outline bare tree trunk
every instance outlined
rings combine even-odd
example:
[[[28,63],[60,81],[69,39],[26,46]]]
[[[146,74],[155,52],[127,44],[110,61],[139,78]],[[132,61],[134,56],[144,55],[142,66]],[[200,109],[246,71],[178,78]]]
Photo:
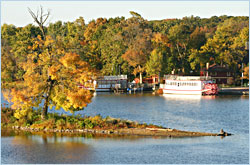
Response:
[[[48,97],[49,99],[48,94],[45,99],[45,101],[42,112],[41,117],[42,120],[45,120],[47,118],[48,108],[48,100],[49,102]]]
[[[140,72],[140,84],[142,84],[142,72]]]
[[[142,75],[141,66],[139,64],[139,68],[140,80],[140,84],[142,84]]]
[[[161,77],[160,71],[158,74],[158,84],[160,84],[161,79],[160,75]]]

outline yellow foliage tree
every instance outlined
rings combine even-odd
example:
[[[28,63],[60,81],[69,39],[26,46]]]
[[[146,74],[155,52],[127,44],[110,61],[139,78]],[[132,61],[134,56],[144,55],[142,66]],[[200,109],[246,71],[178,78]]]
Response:
[[[48,112],[48,107],[53,107],[54,105],[56,109],[62,108],[67,111],[73,112],[74,111],[81,110],[91,102],[92,94],[87,88],[87,87],[91,85],[90,81],[94,75],[95,76],[94,72],[88,64],[80,59],[80,56],[74,53],[66,52],[48,35],[44,40],[39,35],[34,41],[33,47],[30,47],[30,52],[27,57],[27,62],[21,64],[25,73],[23,76],[23,81],[16,82],[16,87],[11,90],[12,100],[13,103],[12,108],[17,109],[15,117],[20,118],[25,117],[30,110],[35,107],[39,107],[42,103],[43,107],[41,117],[45,119]],[[79,84],[84,85],[86,88],[78,88]]]
[[[242,78],[249,80],[249,66],[248,66],[244,68],[244,77]]]

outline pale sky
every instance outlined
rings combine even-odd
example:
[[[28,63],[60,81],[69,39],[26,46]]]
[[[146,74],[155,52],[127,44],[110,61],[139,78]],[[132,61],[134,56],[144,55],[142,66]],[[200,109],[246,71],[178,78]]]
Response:
[[[158,20],[172,18],[182,18],[186,16],[192,16],[190,15],[198,16],[202,18],[209,18],[212,16],[219,16],[223,15],[234,16],[249,16],[249,1],[1,1],[1,24],[7,23],[8,24],[12,24],[18,27],[20,26],[24,26],[30,23],[34,23],[29,13],[27,8],[29,7],[32,11],[36,12],[41,4],[45,10],[50,9],[51,11],[51,16],[49,22],[53,23],[60,20],[63,22],[74,21],[81,16],[82,16],[87,24],[91,19],[96,19],[100,17],[107,18],[121,16],[127,18],[131,17],[128,11],[134,11],[140,14],[144,19],[151,20]]]

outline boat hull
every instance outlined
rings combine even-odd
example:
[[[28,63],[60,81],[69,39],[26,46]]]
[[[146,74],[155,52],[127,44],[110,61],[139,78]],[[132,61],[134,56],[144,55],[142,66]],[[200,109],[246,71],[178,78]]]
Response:
[[[96,88],[95,91],[98,92],[111,92],[111,88]]]
[[[201,90],[184,90],[170,89],[163,89],[163,94],[177,94],[192,95],[202,95],[203,91]]]

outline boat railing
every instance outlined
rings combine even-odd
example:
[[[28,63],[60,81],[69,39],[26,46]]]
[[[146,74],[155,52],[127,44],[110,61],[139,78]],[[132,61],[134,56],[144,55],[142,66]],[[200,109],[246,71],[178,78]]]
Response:
[[[211,76],[185,76],[171,75],[166,75],[164,76],[165,80],[183,80],[181,81],[186,80],[186,81],[189,80],[187,81],[198,80],[211,80]]]

